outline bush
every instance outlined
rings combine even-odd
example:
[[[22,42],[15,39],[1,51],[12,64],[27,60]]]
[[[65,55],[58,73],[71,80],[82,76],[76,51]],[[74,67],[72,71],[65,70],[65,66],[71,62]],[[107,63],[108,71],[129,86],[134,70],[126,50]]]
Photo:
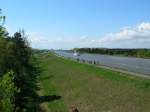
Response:
[[[14,76],[13,72],[8,72],[7,74],[3,75],[3,76],[0,81],[0,112],[13,112],[14,107],[15,105],[14,100],[15,96],[14,98],[15,93],[18,93],[19,91],[19,89],[15,86],[14,81]]]

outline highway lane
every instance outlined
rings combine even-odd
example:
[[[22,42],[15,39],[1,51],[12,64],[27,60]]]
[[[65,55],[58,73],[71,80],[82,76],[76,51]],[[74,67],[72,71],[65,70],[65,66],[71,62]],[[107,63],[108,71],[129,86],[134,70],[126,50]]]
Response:
[[[112,56],[106,55],[91,54],[85,53],[79,55],[81,56],[74,56],[72,52],[59,51],[55,51],[58,55],[63,56],[67,58],[77,59],[77,58],[81,60],[90,61],[94,62],[94,61],[98,64],[114,68],[127,71],[136,73],[141,74],[147,75],[150,76],[150,59],[137,58],[129,57]]]

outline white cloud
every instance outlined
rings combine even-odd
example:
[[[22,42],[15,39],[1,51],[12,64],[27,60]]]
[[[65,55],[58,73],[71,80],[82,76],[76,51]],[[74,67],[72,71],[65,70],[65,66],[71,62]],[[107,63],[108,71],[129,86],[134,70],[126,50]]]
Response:
[[[150,41],[150,23],[146,23],[144,22],[135,26],[126,28],[127,29],[122,29],[122,30],[116,33],[112,33],[111,35],[107,35],[104,37],[100,39],[100,43],[104,44],[108,44],[112,46],[113,47],[115,47],[115,43],[116,44],[120,45],[117,47],[131,47],[131,48],[135,47],[133,48],[138,47],[149,47],[150,49],[150,45],[148,45]],[[121,44],[124,45],[129,45],[127,46],[121,46]]]
[[[29,40],[31,41],[31,45],[32,47],[41,48],[62,48],[67,49],[77,47],[109,47],[116,48],[114,47],[123,48],[150,48],[150,23],[148,22],[143,22],[135,26],[129,26],[121,28],[119,32],[106,34],[105,36],[97,38],[91,38],[85,35],[78,37],[60,38],[62,37],[54,38],[49,38],[37,33],[29,33]]]

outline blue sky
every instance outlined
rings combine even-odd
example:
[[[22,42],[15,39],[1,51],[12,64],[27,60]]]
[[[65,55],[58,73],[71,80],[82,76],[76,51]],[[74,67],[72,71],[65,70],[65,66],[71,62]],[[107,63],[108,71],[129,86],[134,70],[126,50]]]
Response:
[[[9,32],[13,33],[14,32],[21,28],[24,28],[28,35],[28,39],[30,40],[32,47],[39,48],[61,48],[68,49],[76,47],[116,47],[127,48],[125,47],[134,48],[140,47],[145,48],[150,48],[149,41],[150,43],[150,13],[149,15],[150,7],[150,0],[0,0],[0,7],[3,11],[3,13],[7,18],[5,25]]]

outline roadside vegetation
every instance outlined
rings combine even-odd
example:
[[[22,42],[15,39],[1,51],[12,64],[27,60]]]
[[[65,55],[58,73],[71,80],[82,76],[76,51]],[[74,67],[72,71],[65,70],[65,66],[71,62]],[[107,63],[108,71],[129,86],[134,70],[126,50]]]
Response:
[[[107,48],[77,48],[73,49],[75,50],[82,53],[94,53],[92,54],[96,53],[94,54],[100,54],[113,55],[126,56],[133,57],[146,58],[150,58],[150,49],[121,49],[117,48],[119,49],[115,48],[111,49]]]
[[[103,68],[99,68],[91,65],[84,64],[69,60],[58,57],[53,54],[49,53],[41,53],[37,56],[40,61],[40,66],[42,67],[43,71],[40,77],[40,82],[43,89],[42,90],[44,95],[50,98],[44,105],[48,105],[49,112],[68,112],[69,108],[73,106],[77,107],[79,110],[79,112],[149,112],[150,108],[150,80],[144,79],[129,75],[109,70]]]
[[[37,91],[37,80],[39,71],[37,65],[36,66],[36,61],[33,55],[32,50],[29,45],[28,41],[26,40],[26,36],[23,30],[15,33],[13,36],[9,36],[9,34],[4,26],[5,20],[5,16],[0,15],[0,20],[0,112],[36,112],[38,109],[37,96],[38,98]]]

